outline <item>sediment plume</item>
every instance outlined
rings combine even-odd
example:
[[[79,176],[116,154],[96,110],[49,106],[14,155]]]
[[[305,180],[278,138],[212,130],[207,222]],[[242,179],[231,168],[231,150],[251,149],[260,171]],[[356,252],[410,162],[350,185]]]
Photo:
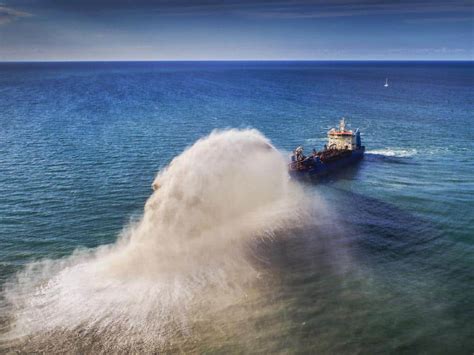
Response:
[[[4,290],[4,308],[10,320],[9,330],[2,338],[11,341],[27,336],[52,337],[70,332],[78,336],[88,335],[90,339],[99,338],[105,344],[104,349],[120,349],[120,345],[135,342],[160,344],[177,332],[190,332],[190,320],[204,315],[207,311],[226,307],[246,295],[250,286],[260,275],[250,257],[253,243],[269,238],[273,238],[276,232],[302,222],[309,202],[301,187],[289,179],[285,157],[258,131],[249,129],[216,131],[198,141],[178,156],[158,174],[153,184],[154,191],[146,203],[141,219],[125,228],[115,244],[91,250],[78,251],[69,257],[58,260],[46,260],[28,265]]]

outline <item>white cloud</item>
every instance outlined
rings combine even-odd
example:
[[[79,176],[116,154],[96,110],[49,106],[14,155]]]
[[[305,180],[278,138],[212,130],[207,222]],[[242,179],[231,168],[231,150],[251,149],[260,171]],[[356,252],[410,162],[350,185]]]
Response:
[[[32,16],[32,14],[7,7],[1,5],[0,3],[0,25],[3,25],[11,22],[19,18]]]

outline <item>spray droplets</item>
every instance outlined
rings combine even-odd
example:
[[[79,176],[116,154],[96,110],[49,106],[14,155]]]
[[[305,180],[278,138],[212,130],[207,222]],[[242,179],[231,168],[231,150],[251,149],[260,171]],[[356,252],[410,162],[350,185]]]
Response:
[[[5,295],[12,320],[11,339],[28,335],[44,340],[45,336],[60,338],[74,332],[75,336],[98,337],[105,347],[119,349],[122,344],[137,341],[154,346],[178,332],[186,331],[190,317],[205,313],[207,309],[225,307],[243,296],[244,290],[259,274],[247,257],[248,247],[259,238],[271,236],[273,232],[294,223],[305,208],[305,198],[300,188],[289,180],[285,159],[257,130],[228,130],[213,133],[197,142],[172,161],[168,167],[158,174],[153,184],[154,192],[147,202],[142,219],[135,224],[127,227],[115,245],[75,254],[68,258],[56,261],[48,260],[32,265],[19,274],[17,282],[6,290]]]

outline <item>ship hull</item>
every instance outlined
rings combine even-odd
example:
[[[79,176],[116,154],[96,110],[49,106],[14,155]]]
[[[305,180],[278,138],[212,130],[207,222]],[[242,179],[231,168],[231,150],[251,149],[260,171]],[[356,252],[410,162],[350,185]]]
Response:
[[[343,169],[346,167],[358,162],[364,157],[365,147],[361,147],[351,151],[351,154],[342,157],[329,162],[323,162],[319,160],[313,162],[313,163],[309,168],[295,170],[291,169],[290,171],[290,175],[295,178],[323,176]]]

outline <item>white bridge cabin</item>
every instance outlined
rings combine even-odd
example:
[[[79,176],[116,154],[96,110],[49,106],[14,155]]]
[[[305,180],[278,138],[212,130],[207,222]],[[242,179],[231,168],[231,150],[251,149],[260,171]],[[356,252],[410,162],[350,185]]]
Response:
[[[339,125],[339,129],[333,128],[328,131],[328,142],[327,149],[348,150],[355,150],[361,147],[360,133],[358,128],[355,133],[351,130],[346,130],[346,125],[345,120],[343,117]]]

